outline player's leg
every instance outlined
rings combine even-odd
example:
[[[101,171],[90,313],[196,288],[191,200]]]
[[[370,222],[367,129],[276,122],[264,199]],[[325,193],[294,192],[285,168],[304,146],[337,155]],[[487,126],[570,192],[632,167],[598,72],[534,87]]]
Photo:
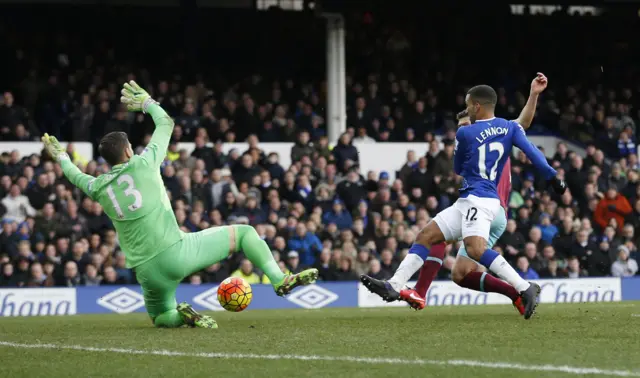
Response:
[[[492,221],[502,210],[498,199],[479,198],[474,196],[460,200],[461,208],[465,217],[462,223],[462,230],[464,245],[468,255],[509,283],[521,294],[525,307],[525,319],[529,319],[533,314],[537,305],[537,299],[540,289],[538,285],[533,285],[521,278],[519,274],[513,269],[499,253],[487,246]]]
[[[415,287],[416,292],[424,298],[431,284],[435,278],[443,263],[445,255],[446,243],[440,243],[433,246],[432,247],[429,255],[425,261],[423,266],[420,271],[419,277]]]
[[[378,295],[388,302],[394,301],[400,298],[399,293],[402,287],[405,285],[412,275],[420,269],[429,255],[431,246],[442,242],[446,240],[456,240],[460,237],[461,223],[461,215],[455,204],[439,213],[418,235],[408,254],[403,260],[392,278],[388,281],[378,280],[366,275],[360,277],[362,284],[372,292]]]
[[[408,288],[400,291],[400,298],[408,303],[413,308],[417,310],[422,310],[426,304],[426,294],[431,284],[435,278],[443,263],[444,262],[446,243],[440,243],[432,246],[430,253],[420,270],[419,277],[414,289]]]
[[[194,246],[189,252],[185,266],[186,270],[185,276],[201,270],[226,258],[231,253],[242,250],[248,259],[255,265],[264,272],[269,279],[278,295],[283,295],[287,294],[296,287],[312,283],[317,279],[318,273],[317,269],[309,269],[294,275],[283,274],[274,258],[271,251],[267,244],[262,240],[253,227],[245,225],[233,225],[207,229],[187,236],[192,237]]]
[[[458,252],[452,274],[452,280],[460,286],[473,290],[485,292],[495,292],[509,297],[514,305],[521,315],[525,313],[519,293],[509,284],[486,273],[486,269],[481,265],[469,258],[465,249],[462,245]],[[488,244],[489,248],[493,247],[506,228],[506,216],[504,212],[500,212],[492,221]]]
[[[187,237],[178,243],[159,254],[152,259],[136,267],[136,276],[142,287],[147,311],[156,327],[175,328],[185,325],[202,328],[217,328],[217,323],[211,317],[199,314],[189,305],[185,303],[177,304],[175,296],[176,289],[184,276],[183,259],[184,254],[191,246]]]
[[[166,274],[165,268],[166,264],[165,259],[164,252],[135,268],[137,280],[141,285],[145,302],[146,309],[153,323],[157,327],[174,328],[183,326],[185,323],[182,317],[177,310],[177,303],[175,297],[175,291],[180,281],[170,279]]]

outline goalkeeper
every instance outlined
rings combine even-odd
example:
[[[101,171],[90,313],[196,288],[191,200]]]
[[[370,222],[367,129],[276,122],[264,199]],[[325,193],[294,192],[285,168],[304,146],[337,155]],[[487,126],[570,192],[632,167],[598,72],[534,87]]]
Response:
[[[179,327],[185,325],[203,328],[217,328],[217,323],[211,317],[197,313],[187,302],[177,305],[175,297],[176,288],[184,278],[226,258],[229,254],[242,250],[249,259],[266,274],[278,295],[286,295],[298,286],[314,283],[319,273],[316,269],[310,269],[295,275],[286,275],[282,273],[268,246],[251,226],[239,225],[212,228],[195,233],[184,234],[179,229],[160,174],[160,166],[165,157],[174,123],[164,110],[136,82],[124,83],[121,100],[130,111],[150,113],[157,128],[142,155],[135,155],[125,133],[113,132],[104,136],[99,145],[99,153],[112,167],[111,171],[96,178],[82,173],[71,161],[56,139],[46,134],[42,139],[46,149],[61,165],[66,177],[90,197],[100,203],[115,226],[128,268],[133,268],[142,287],[147,311],[156,327]]]

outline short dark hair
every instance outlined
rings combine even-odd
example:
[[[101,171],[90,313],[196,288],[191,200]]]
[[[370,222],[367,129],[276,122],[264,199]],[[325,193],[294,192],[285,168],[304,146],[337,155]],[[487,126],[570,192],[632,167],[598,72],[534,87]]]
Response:
[[[495,106],[497,103],[497,94],[495,90],[491,87],[487,85],[479,85],[471,88],[467,93],[470,96],[471,100],[479,103],[482,105],[490,105]]]
[[[99,154],[112,166],[122,163],[125,150],[128,145],[128,138],[126,133],[117,131],[119,132],[111,132],[105,135],[101,140],[99,146]]]
[[[456,120],[460,120],[461,119],[469,116],[468,112],[466,109],[462,111],[456,114]]]

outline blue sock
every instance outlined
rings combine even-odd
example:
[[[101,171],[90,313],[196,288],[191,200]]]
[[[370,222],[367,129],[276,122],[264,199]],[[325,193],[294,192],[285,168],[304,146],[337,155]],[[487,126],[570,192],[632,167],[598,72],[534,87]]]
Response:
[[[430,253],[430,249],[420,244],[414,243],[409,250],[409,254],[415,254],[421,257],[423,261],[426,260]]]
[[[489,269],[494,260],[499,256],[500,256],[499,253],[491,249],[487,249],[480,258],[479,263]]]

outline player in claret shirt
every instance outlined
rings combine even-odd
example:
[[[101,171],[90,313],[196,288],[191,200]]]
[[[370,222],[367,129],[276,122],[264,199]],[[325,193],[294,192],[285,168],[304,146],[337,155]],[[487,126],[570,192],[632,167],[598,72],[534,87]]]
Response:
[[[486,85],[480,85],[469,89],[466,98],[467,110],[472,124],[458,129],[456,136],[456,150],[454,160],[454,171],[463,178],[460,190],[460,198],[450,207],[439,213],[418,235],[408,254],[389,281],[378,280],[365,275],[361,276],[361,282],[371,291],[387,301],[399,300],[399,292],[413,274],[421,268],[424,262],[429,256],[431,246],[446,241],[454,241],[462,237],[468,256],[481,264],[513,286],[520,294],[525,310],[524,316],[527,320],[535,313],[540,286],[523,280],[500,254],[488,247],[491,225],[494,219],[503,212],[497,189],[497,185],[507,160],[514,145],[522,150],[544,177],[559,194],[564,193],[566,185],[562,180],[556,177],[557,173],[547,162],[543,154],[527,139],[523,128],[517,122],[495,117],[494,112],[497,101],[497,95],[494,89]]]
[[[494,292],[502,294],[510,298],[517,310],[523,315],[525,310],[519,293],[510,285],[486,273],[484,267],[468,257],[465,249],[462,245],[458,251],[455,264],[452,270],[452,279],[458,285],[469,289],[484,292]],[[432,247],[429,256],[421,269],[415,289],[407,288],[400,291],[400,299],[404,300],[413,308],[418,310],[424,309],[426,302],[426,294],[441,265],[445,255],[445,242]],[[505,231],[507,222],[506,215],[511,188],[511,173],[510,158],[508,158],[503,169],[497,188],[500,199],[501,205],[505,211],[505,216],[498,215],[492,222],[488,245],[491,249]],[[529,98],[516,121],[526,129],[530,127],[535,114],[538,96],[545,90],[548,84],[548,80],[544,74],[538,73],[531,83]],[[457,115],[459,127],[467,126],[471,124],[469,113],[465,110]]]
[[[156,128],[151,140],[141,155],[135,155],[125,133],[113,132],[104,136],[99,145],[99,152],[112,167],[111,171],[96,178],[82,173],[71,161],[55,137],[45,135],[42,139],[49,154],[60,163],[66,177],[91,198],[99,202],[115,226],[128,268],[133,268],[142,287],[147,311],[155,326],[172,328],[186,325],[203,328],[217,328],[217,323],[210,316],[198,314],[187,302],[177,305],[175,297],[176,288],[185,277],[225,259],[232,253],[242,250],[249,260],[261,269],[269,279],[278,295],[286,295],[296,287],[314,282],[318,276],[317,269],[310,269],[294,275],[282,273],[268,246],[251,226],[237,225],[212,228],[195,233],[185,234],[179,229],[160,174],[160,167],[165,158],[170,138],[173,132],[174,122],[148,93],[132,81],[124,84],[121,101],[131,111],[149,113],[153,118]]]

